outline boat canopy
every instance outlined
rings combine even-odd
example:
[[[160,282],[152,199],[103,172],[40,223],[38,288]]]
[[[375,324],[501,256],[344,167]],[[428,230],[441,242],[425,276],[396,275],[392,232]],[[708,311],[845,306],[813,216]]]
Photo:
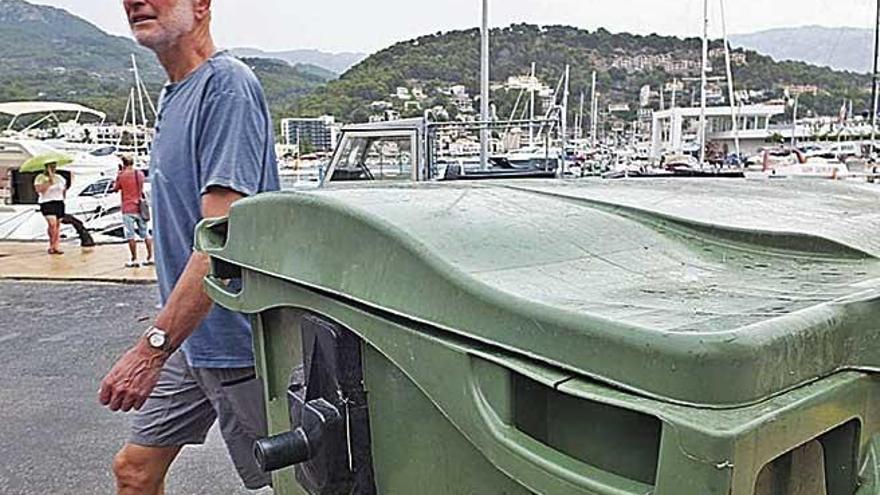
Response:
[[[418,131],[423,129],[427,122],[424,118],[410,118],[388,121],[374,122],[358,124],[352,124],[348,125],[343,128],[343,132],[359,132],[366,131],[370,132],[379,131],[414,130]]]
[[[67,112],[88,114],[97,117],[103,121],[106,117],[105,113],[93,109],[80,104],[63,102],[41,101],[20,101],[16,102],[6,102],[0,103],[0,114],[9,115],[15,119],[24,115],[46,113]]]

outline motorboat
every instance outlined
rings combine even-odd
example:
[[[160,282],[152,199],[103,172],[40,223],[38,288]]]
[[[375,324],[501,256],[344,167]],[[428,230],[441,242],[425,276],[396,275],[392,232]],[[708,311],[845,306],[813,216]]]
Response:
[[[343,128],[339,142],[325,174],[321,179],[321,186],[342,182],[373,181],[425,181],[553,178],[560,174],[562,160],[560,156],[541,151],[540,158],[533,153],[524,153],[512,159],[505,155],[490,156],[486,167],[482,167],[477,157],[440,157],[435,148],[438,131],[455,124],[431,122],[422,118],[349,125]]]
[[[121,233],[121,200],[119,194],[111,192],[118,169],[119,159],[115,154],[80,152],[68,154],[74,161],[59,171],[68,181],[69,187],[65,203],[67,212],[100,240],[109,240],[113,234]],[[0,139],[0,240],[15,240],[24,241],[46,239],[46,224],[39,211],[36,192],[33,187],[34,173],[21,173],[18,168],[30,158],[50,153],[62,153],[43,141],[23,139]],[[62,238],[73,238],[78,234],[73,225],[63,225]]]
[[[763,164],[761,170],[747,169],[745,173],[745,178],[762,180],[771,179],[816,179],[839,180],[865,174],[851,171],[847,165],[836,158],[827,154],[808,156],[799,150],[795,150],[786,156],[785,161],[773,160],[773,156],[769,150],[765,150],[763,156]]]

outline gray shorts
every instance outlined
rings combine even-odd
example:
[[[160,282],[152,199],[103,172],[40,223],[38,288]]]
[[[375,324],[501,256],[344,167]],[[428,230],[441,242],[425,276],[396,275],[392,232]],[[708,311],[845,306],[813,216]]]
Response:
[[[253,457],[253,445],[255,441],[266,436],[267,425],[262,390],[262,381],[256,376],[253,368],[220,369],[214,368],[190,368],[182,352],[178,351],[168,359],[162,370],[156,387],[141,409],[132,415],[132,431],[129,441],[133,444],[150,447],[172,447],[204,443],[207,434],[214,421],[218,419],[221,432],[232,460],[245,486],[251,490],[270,485],[270,475],[261,471]]]

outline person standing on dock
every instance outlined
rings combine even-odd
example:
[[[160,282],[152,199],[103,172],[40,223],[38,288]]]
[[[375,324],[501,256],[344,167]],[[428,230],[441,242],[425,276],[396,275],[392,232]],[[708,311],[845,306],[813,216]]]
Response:
[[[57,163],[49,162],[45,164],[45,171],[37,176],[34,181],[34,187],[38,195],[38,202],[40,206],[40,210],[47,222],[47,233],[49,241],[48,255],[63,255],[63,252],[60,247],[60,224],[65,215],[65,200],[67,188],[67,180],[56,171]]]
[[[156,265],[163,310],[130,351],[120,358],[101,383],[98,400],[112,410],[133,411],[131,436],[112,462],[119,494],[162,495],[166,473],[183,446],[203,443],[210,427],[217,419],[232,460],[247,489],[256,489],[270,485],[270,476],[259,469],[252,453],[254,442],[267,434],[261,382],[255,375],[250,324],[245,316],[214,306],[203,287],[203,280],[210,270],[210,258],[193,250],[194,230],[200,219],[227,216],[232,204],[243,197],[280,189],[272,123],[262,88],[250,68],[227,53],[216,50],[210,30],[212,0],[122,0],[135,40],[154,51],[170,79],[161,94],[155,137],[151,151],[150,171]]]
[[[117,176],[114,186],[114,192],[120,192],[121,199],[124,231],[124,235],[130,249],[130,261],[126,263],[126,267],[139,267],[137,252],[137,238],[143,239],[147,254],[145,266],[153,265],[153,249],[152,238],[148,230],[149,212],[149,207],[145,200],[144,190],[145,176],[141,171],[135,169],[133,158],[124,154],[121,158],[122,168]]]

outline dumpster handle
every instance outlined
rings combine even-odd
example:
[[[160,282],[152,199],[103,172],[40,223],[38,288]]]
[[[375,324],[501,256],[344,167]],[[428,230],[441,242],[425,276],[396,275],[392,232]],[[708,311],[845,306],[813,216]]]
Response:
[[[499,415],[482,391],[478,381],[473,381],[471,387],[474,403],[483,422],[485,431],[491,436],[496,443],[504,446],[508,457],[513,457],[537,467],[547,475],[558,480],[562,480],[590,493],[613,494],[637,494],[646,493],[651,487],[642,483],[601,469],[571,457],[535,439],[506,423]]]
[[[206,252],[211,251],[222,251],[225,247],[228,239],[229,217],[221,217],[217,218],[207,218],[202,220],[196,227],[195,243],[195,250],[202,251]]]
[[[243,307],[243,302],[240,296],[241,293],[236,294],[229,291],[223,280],[212,274],[208,274],[204,279],[203,285],[208,296],[217,304],[227,309],[237,311],[241,311]]]

